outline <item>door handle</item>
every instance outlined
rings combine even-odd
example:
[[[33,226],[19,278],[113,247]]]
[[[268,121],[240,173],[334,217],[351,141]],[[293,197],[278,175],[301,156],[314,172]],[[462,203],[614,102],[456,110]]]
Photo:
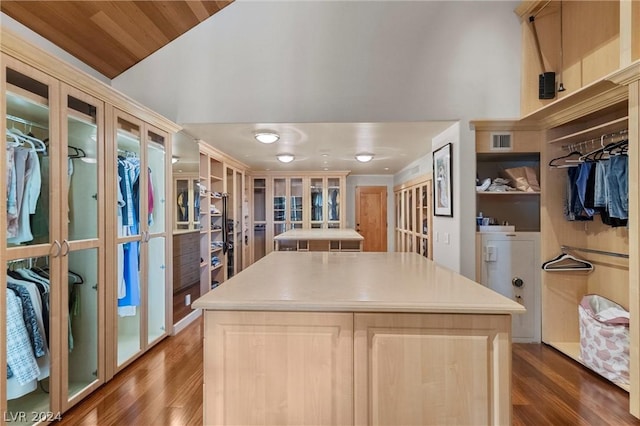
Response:
[[[63,257],[67,256],[68,255],[70,251],[70,247],[69,243],[67,239],[64,239],[62,243],[62,246],[67,248],[63,251],[61,255]]]
[[[57,247],[57,252],[56,250],[55,254],[51,253],[51,256],[54,257],[54,258],[59,256],[62,250],[62,247],[59,241],[54,239],[53,246]]]

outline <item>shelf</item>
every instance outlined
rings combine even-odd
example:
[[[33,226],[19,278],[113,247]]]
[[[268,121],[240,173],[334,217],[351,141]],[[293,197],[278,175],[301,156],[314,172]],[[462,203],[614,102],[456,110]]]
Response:
[[[542,193],[538,192],[534,192],[514,191],[507,191],[503,192],[497,191],[476,191],[477,196],[478,195],[503,196],[522,196],[520,195],[529,196],[538,196]]]
[[[211,174],[210,179],[220,181],[224,180],[222,178],[222,177],[217,176],[213,175],[212,176]]]
[[[223,267],[223,264],[221,263],[216,266],[212,266],[210,270],[213,271],[217,270]]]
[[[200,267],[202,268],[207,266],[208,265],[207,262],[202,262],[201,264],[200,262]]]
[[[604,135],[616,133],[627,128],[628,126],[628,117],[625,116],[590,128],[554,139],[548,141],[549,144],[564,143],[568,144],[577,143],[599,139]]]
[[[221,251],[222,251],[222,247],[218,247],[211,249],[210,253],[212,254],[217,253]]]

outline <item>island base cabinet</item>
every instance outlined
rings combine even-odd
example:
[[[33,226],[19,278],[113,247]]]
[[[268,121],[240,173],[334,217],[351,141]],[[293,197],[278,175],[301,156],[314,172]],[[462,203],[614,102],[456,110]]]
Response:
[[[205,310],[204,369],[204,424],[209,425],[253,424],[270,425],[504,425],[511,423],[511,316],[492,314],[391,313],[240,311]]]
[[[349,313],[243,312],[205,311],[204,370],[204,425],[247,425],[251,424],[270,425],[353,425],[353,315]]]
[[[511,424],[511,404],[510,397],[511,363],[510,337],[511,321],[510,315],[408,314],[360,314],[356,313],[354,343],[355,425],[499,425]]]

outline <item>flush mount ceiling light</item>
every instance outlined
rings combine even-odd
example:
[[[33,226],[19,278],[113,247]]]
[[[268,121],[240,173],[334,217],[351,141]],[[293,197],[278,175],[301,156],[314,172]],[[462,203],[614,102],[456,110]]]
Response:
[[[374,156],[373,154],[365,153],[360,153],[362,154],[357,154],[355,157],[357,161],[364,163],[368,162],[372,160]]]
[[[275,142],[279,139],[279,135],[277,133],[270,131],[259,131],[254,134],[254,137],[260,142],[266,144],[270,144]]]
[[[295,159],[294,155],[290,154],[279,154],[278,153],[277,158],[280,162],[287,163],[291,162]]]

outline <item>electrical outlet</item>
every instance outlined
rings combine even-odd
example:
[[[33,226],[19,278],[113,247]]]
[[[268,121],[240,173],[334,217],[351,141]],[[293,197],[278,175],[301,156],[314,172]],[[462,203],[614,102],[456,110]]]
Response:
[[[185,297],[185,306],[189,306],[191,303],[191,295],[189,294],[188,293]]]

